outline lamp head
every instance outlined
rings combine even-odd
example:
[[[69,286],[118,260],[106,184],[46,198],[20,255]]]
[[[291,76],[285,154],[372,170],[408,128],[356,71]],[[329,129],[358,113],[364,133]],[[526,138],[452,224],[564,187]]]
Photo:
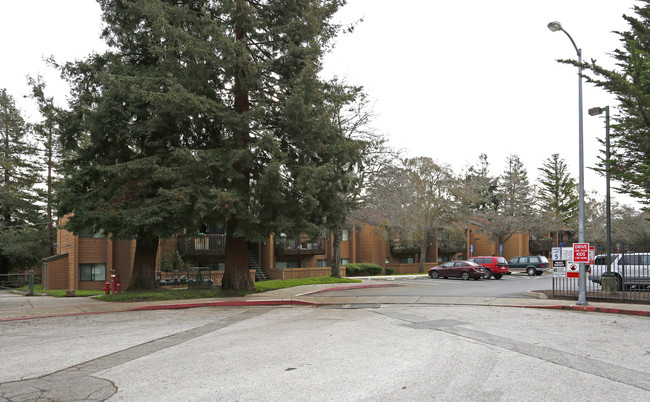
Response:
[[[562,30],[562,27],[560,23],[561,22],[555,21],[551,22],[546,26],[553,32],[554,32]]]
[[[603,113],[605,110],[605,108],[597,107],[592,108],[588,109],[588,114],[591,116],[599,115]]]

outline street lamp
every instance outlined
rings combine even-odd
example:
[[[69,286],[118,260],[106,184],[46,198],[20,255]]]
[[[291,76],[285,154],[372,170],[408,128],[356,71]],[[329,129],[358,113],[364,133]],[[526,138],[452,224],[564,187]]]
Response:
[[[561,31],[565,33],[570,40],[577,53],[578,59],[578,75],[579,81],[578,85],[579,97],[579,183],[579,242],[584,243],[585,224],[584,205],[584,161],[583,138],[583,118],[582,85],[582,62],[581,49],[579,49],[573,39],[566,30],[564,30],[559,22],[553,21],[546,26],[553,32]],[[587,305],[586,296],[586,280],[585,263],[579,263],[579,279],[578,281],[579,293],[577,305]]]
[[[611,271],[611,213],[610,190],[610,138],[609,134],[610,126],[610,118],[609,105],[603,108],[599,107],[592,108],[588,110],[588,114],[591,116],[601,115],[605,111],[606,143],[606,158],[605,162],[606,174],[606,243],[607,255],[606,259],[607,267],[607,274],[609,275]]]

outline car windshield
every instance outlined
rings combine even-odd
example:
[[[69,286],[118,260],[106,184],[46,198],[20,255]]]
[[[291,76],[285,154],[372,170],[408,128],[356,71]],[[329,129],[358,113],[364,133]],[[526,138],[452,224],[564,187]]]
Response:
[[[542,263],[548,263],[548,259],[546,257],[542,256],[538,257],[540,258]]]
[[[497,259],[497,263],[500,264],[507,264],[507,260],[506,259],[502,257],[498,257]]]
[[[481,266],[480,265],[476,263],[471,261],[467,261],[467,263],[466,261],[467,265],[475,267]]]

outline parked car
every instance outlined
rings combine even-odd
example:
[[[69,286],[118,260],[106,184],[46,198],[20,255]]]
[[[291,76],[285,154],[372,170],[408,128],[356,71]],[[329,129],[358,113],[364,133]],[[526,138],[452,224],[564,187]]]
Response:
[[[485,278],[489,279],[492,277],[497,280],[502,278],[503,275],[511,275],[508,266],[508,261],[504,257],[488,256],[476,256],[478,257],[473,257],[468,260],[477,264],[482,265],[485,269]]]
[[[633,289],[650,288],[650,253],[631,253],[627,254],[611,254],[612,259],[610,273],[616,277],[618,290],[629,289]],[[602,278],[602,274],[607,272],[606,255],[599,255],[595,257],[594,264],[589,267],[588,272],[589,272],[588,279],[597,284],[601,284]]]
[[[469,280],[470,277],[477,281],[485,275],[485,270],[483,266],[469,261],[451,261],[442,264],[439,266],[429,269],[428,274],[432,279],[443,278],[445,279],[451,277],[459,277],[465,280]]]
[[[545,271],[549,269],[549,262],[547,258],[543,256],[521,256],[512,258],[508,261],[509,269],[514,272],[515,271],[521,271],[526,272],[530,276],[541,275]]]

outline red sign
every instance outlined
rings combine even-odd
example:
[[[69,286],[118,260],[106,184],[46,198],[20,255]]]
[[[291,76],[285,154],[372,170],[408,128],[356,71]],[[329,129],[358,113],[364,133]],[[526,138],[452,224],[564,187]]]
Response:
[[[567,278],[579,278],[579,268],[578,264],[574,263],[570,263],[568,268],[567,271]]]
[[[589,243],[573,243],[573,261],[576,263],[589,263]]]

